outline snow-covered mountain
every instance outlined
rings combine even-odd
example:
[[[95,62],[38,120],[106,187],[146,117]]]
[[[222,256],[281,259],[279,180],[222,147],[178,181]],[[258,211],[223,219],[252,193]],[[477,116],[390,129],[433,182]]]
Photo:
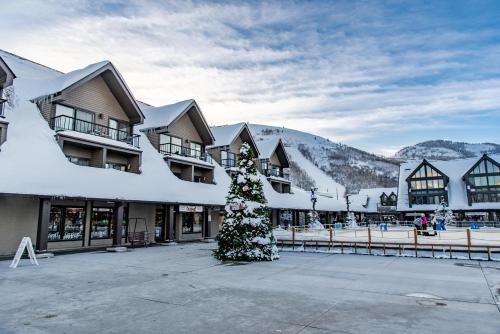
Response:
[[[361,188],[388,187],[397,186],[398,164],[395,160],[382,157],[345,145],[337,143],[313,134],[285,128],[253,124],[248,124],[256,140],[281,137],[287,149],[291,161],[291,172],[294,185],[308,190],[313,184],[321,190],[333,193],[337,183],[344,185],[348,193],[356,192]]]
[[[473,144],[461,142],[456,142],[444,140],[430,140],[412,146],[406,147],[397,152],[394,156],[395,159],[402,161],[421,159],[425,158],[431,160],[449,160],[463,158],[469,158],[477,156],[480,156],[485,153],[492,154],[500,153],[500,145],[492,143],[481,143]]]

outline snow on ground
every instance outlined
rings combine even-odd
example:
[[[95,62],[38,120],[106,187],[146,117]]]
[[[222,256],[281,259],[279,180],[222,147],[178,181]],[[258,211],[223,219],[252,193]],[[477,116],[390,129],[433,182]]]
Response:
[[[438,231],[438,236],[431,236],[417,235],[418,244],[439,244],[467,245],[467,234],[466,229],[456,229],[450,229],[446,231]],[[378,229],[371,229],[371,242],[401,243],[414,243],[413,228],[394,228],[387,231],[382,231]],[[334,241],[357,242],[368,242],[368,230],[365,228],[357,229],[332,229],[332,238]],[[500,229],[486,229],[484,230],[471,230],[471,245],[491,245],[500,246]],[[328,241],[330,238],[329,230],[316,230],[296,228],[295,240]],[[278,240],[292,240],[292,229],[285,230],[277,227],[273,232]],[[432,230],[427,231],[432,234]]]

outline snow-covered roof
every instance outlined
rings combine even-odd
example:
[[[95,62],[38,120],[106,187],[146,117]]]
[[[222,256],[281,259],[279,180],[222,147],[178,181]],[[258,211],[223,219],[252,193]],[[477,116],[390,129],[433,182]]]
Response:
[[[384,192],[388,196],[392,193],[397,194],[398,189],[394,187],[389,188],[370,188],[360,189],[358,194],[348,196],[351,203],[351,210],[357,212],[375,213],[378,212],[377,204],[380,204],[380,198]]]
[[[9,126],[8,139],[3,145],[0,154],[0,165],[2,169],[0,176],[0,194],[44,196],[167,203],[177,203],[211,205],[224,205],[230,182],[230,178],[222,167],[214,162],[214,184],[197,183],[180,180],[171,172],[160,153],[151,144],[144,133],[136,131],[140,138],[142,154],[141,173],[137,174],[108,169],[79,166],[68,161],[56,140],[56,132],[52,130],[40,113],[35,103],[31,102],[35,92],[47,82],[55,82],[58,77],[65,76],[64,82],[69,83],[69,77],[59,72],[0,50],[0,55],[18,76],[14,84],[16,96],[16,104],[9,116]],[[269,207],[275,208],[309,210],[311,206],[308,192],[295,189],[293,194],[282,194],[275,191],[263,175],[260,175]],[[342,201],[320,197],[318,201],[318,209],[335,211],[346,210]],[[96,136],[95,140],[102,139]]]
[[[443,173],[450,179],[447,187],[448,191],[448,203],[451,210],[471,210],[494,209],[500,209],[500,202],[492,203],[472,203],[471,207],[468,204],[466,185],[462,178],[473,165],[481,159],[481,157],[474,157],[476,158],[460,159],[445,161],[427,161],[433,166]],[[406,180],[424,160],[418,160],[404,163],[400,165],[397,210],[400,211],[412,212],[425,211],[434,211],[438,205],[413,205],[409,208],[408,184]],[[500,161],[500,154],[497,154],[488,156],[496,161]]]
[[[274,153],[280,142],[280,138],[272,138],[274,139],[262,140],[257,140],[256,143],[260,153],[259,158],[266,159],[270,159],[271,157]]]
[[[229,146],[238,136],[243,130],[247,123],[242,122],[236,124],[217,126],[211,127],[211,130],[215,138],[215,144],[210,146],[209,148],[224,146]]]
[[[194,99],[189,99],[183,101],[158,107],[154,107],[144,108],[143,111],[146,116],[144,124],[140,127],[143,129],[162,127],[168,126],[174,121],[178,119],[180,115],[181,115],[188,110],[190,106],[194,103]]]
[[[51,80],[47,80],[37,93],[39,95],[32,96],[32,99],[36,100],[42,97],[59,93],[96,72],[106,66],[112,63],[108,61],[101,61],[87,66],[83,68],[60,75]]]

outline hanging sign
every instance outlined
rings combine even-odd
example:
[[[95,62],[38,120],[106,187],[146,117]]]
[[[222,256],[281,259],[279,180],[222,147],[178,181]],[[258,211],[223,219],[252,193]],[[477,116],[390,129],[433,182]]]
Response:
[[[179,205],[179,211],[182,212],[203,212],[203,206],[195,206],[183,205]]]
[[[17,268],[18,265],[25,248],[27,248],[31,264],[39,265],[34,252],[32,242],[30,237],[23,237],[23,238],[18,248],[14,258],[10,266],[8,267],[13,268]]]

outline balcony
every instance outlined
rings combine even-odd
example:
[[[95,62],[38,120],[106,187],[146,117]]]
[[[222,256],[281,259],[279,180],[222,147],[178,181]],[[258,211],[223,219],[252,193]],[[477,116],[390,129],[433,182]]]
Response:
[[[130,134],[129,132],[101,125],[96,123],[78,119],[70,116],[60,115],[51,119],[50,127],[56,131],[60,131],[69,130],[93,135],[126,143],[139,149],[139,140],[140,136],[135,134]]]
[[[264,171],[263,169],[263,174],[267,177],[271,177],[280,178],[288,180],[290,180],[290,176],[289,173],[283,171],[278,169],[265,169]]]
[[[4,113],[4,106],[7,100],[3,99],[0,98],[0,117],[4,117],[5,116]]]
[[[213,162],[212,157],[208,153],[204,152],[199,152],[201,151],[191,149],[191,148],[178,145],[169,143],[164,144],[159,144],[159,152],[164,155],[177,155],[177,156],[193,158],[212,164]]]
[[[221,166],[224,168],[232,168],[236,166],[236,159],[221,159]]]

